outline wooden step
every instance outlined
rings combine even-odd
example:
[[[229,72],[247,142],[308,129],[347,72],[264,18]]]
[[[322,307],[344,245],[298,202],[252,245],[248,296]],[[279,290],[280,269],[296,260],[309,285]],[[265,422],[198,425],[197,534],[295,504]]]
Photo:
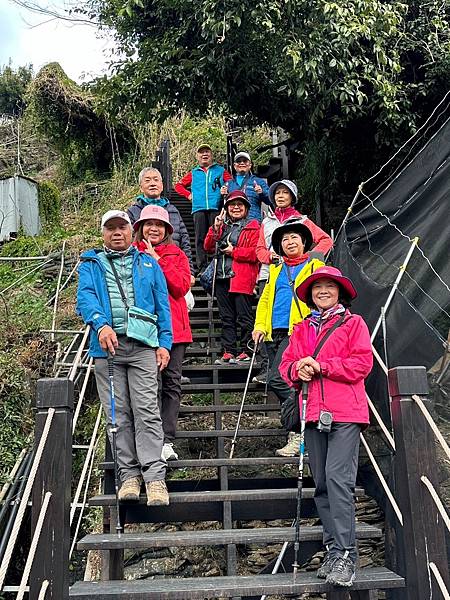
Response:
[[[297,487],[288,487],[286,488],[246,489],[216,490],[204,490],[196,492],[191,491],[181,492],[169,492],[170,500],[171,504],[180,503],[191,503],[218,502],[230,501],[251,502],[266,500],[275,501],[279,501],[287,499],[295,499],[297,496]],[[115,496],[112,494],[104,494],[92,497],[89,501],[89,506],[110,506],[115,504]],[[314,488],[304,488],[302,498],[312,498],[314,495]],[[140,503],[146,504],[146,498],[144,494],[141,494]]]
[[[212,404],[210,405],[193,405],[195,406],[180,405],[179,415],[186,415],[194,413],[204,413],[227,412],[239,412],[241,404],[222,404],[216,405]],[[273,403],[269,404],[243,404],[243,412],[271,412],[271,411],[279,413],[280,409],[280,403]]]
[[[196,600],[263,595],[300,595],[306,593],[321,593],[333,589],[322,580],[317,578],[314,572],[300,572],[295,579],[292,573],[282,573],[274,575],[232,576],[219,577],[160,579],[125,581],[93,582],[77,582],[70,588],[69,597],[73,600],[129,600]],[[384,567],[375,567],[366,569],[358,569],[352,590],[372,590],[402,588],[405,584],[403,578]],[[370,598],[368,593],[367,596],[360,596],[361,600]]]
[[[90,534],[81,539],[77,544],[78,550],[92,550],[99,549],[103,550],[126,549],[202,546],[219,546],[231,544],[243,544],[241,545],[276,543],[288,541],[294,541],[295,533],[295,527],[270,527],[268,528],[236,529],[204,530],[166,532],[108,534]],[[356,523],[356,539],[372,539],[381,538],[383,534],[379,528],[363,523]],[[322,526],[300,526],[300,540],[305,541],[316,541],[322,539]]]
[[[184,384],[182,387],[182,394],[202,394],[211,393],[218,389],[221,392],[243,392],[245,385],[245,381],[240,382],[230,383],[198,383]],[[263,384],[250,382],[248,388],[248,392],[263,392],[265,387]],[[184,374],[189,377],[188,373]]]
[[[169,506],[161,506],[147,507],[146,496],[142,494],[138,503],[122,503],[123,523],[151,523],[223,521],[224,502],[231,503],[231,518],[236,521],[287,519],[291,520],[296,511],[297,501],[296,478],[269,479],[261,480],[248,478],[237,484],[240,480],[229,479],[230,486],[235,486],[228,490],[219,490],[219,479],[206,481],[192,480],[167,480],[171,502]],[[303,518],[317,518],[317,512],[313,497],[314,493],[313,483],[310,478],[305,478],[303,499],[301,509]],[[96,496],[88,501],[91,506],[115,506],[115,497],[111,486],[108,494]]]
[[[263,466],[276,465],[298,465],[298,457],[285,457],[271,456],[269,457],[254,457],[224,458],[202,458],[194,459],[172,460],[167,462],[167,468],[183,468],[187,467],[194,468],[206,468],[226,466],[231,467]],[[115,464],[110,461],[106,461],[99,463],[99,469],[109,470],[113,470]]]
[[[175,435],[176,439],[194,438],[198,439],[205,438],[216,438],[220,437],[225,438],[233,438],[235,434],[235,430],[191,430],[193,431],[178,430]],[[257,437],[261,438],[266,437],[286,437],[286,432],[282,429],[251,429],[253,430],[240,429],[237,434],[237,437]]]

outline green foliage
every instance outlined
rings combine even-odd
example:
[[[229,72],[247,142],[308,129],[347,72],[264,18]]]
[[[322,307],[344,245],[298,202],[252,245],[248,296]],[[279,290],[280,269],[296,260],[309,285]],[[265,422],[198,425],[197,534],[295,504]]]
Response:
[[[345,4],[322,0],[259,0],[250,7],[245,3],[224,3],[218,0],[138,0],[129,0],[124,4],[115,0],[90,0],[89,4],[106,26],[114,28],[118,50],[122,55],[116,62],[116,77],[100,81],[104,104],[112,115],[131,110],[145,119],[159,111],[162,105],[171,111],[185,106],[202,114],[211,106],[227,108],[231,114],[251,115],[259,122],[267,122],[290,131],[308,133],[320,126],[338,126],[362,115],[375,119],[384,133],[413,122],[412,103],[416,97],[422,98],[437,89],[436,73],[444,77],[449,56],[447,1],[430,3],[370,0],[351,0]]]
[[[1,414],[0,441],[0,448],[2,459],[0,466],[0,486],[5,480],[25,444],[31,430],[32,417],[30,406],[30,390],[25,369],[18,364],[16,357],[4,351],[0,351],[0,410]]]
[[[297,158],[301,169],[300,176],[311,179],[309,186],[318,201],[333,206],[345,201],[356,186],[380,165],[397,145],[413,132],[447,91],[450,81],[449,0],[443,2],[356,0],[341,3],[330,0],[258,0],[248,3],[211,0],[88,0],[89,8],[105,26],[114,32],[117,51],[113,77],[99,79],[96,86],[103,111],[119,120],[131,115],[142,123],[165,118],[185,107],[191,115],[204,115],[211,111],[243,119],[250,125],[265,124],[282,128],[299,142]],[[316,146],[327,149],[326,156],[316,156]],[[316,177],[304,172],[313,164]],[[344,148],[345,161],[338,154]]]
[[[39,214],[44,226],[47,226],[59,223],[61,215],[61,193],[55,184],[49,181],[43,181],[39,183],[38,191],[39,203]]]
[[[77,181],[81,179],[110,171],[114,157],[114,146],[126,148],[127,131],[122,127],[113,132],[107,120],[96,112],[93,93],[78,85],[67,77],[58,63],[51,63],[40,70],[29,87],[27,98],[28,103],[26,117],[33,125],[36,131],[45,137],[50,145],[59,153],[62,173],[69,180]]]
[[[19,116],[23,111],[26,104],[25,97],[27,88],[32,79],[33,73],[32,65],[23,66],[19,67],[15,70],[9,65],[0,68],[0,115],[4,114],[12,116]]]

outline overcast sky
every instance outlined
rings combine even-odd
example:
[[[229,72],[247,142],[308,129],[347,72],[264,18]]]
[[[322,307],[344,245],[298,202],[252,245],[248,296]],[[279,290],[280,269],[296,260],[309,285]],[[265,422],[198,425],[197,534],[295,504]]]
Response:
[[[10,0],[0,0],[0,66],[7,65],[11,59],[14,68],[32,63],[35,73],[44,65],[50,62],[59,62],[62,67],[69,77],[79,82],[88,80],[105,72],[108,55],[104,53],[112,46],[106,39],[99,39],[97,31],[94,27],[86,25],[72,25],[59,21],[50,21],[42,15],[38,15],[19,7]],[[64,7],[64,0],[51,0],[52,6]],[[39,2],[41,6],[50,5],[44,0],[34,0]]]

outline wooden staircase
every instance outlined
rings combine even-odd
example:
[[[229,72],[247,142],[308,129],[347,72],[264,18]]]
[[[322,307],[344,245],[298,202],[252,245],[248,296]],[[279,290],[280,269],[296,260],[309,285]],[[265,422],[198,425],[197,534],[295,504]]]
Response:
[[[180,428],[176,435],[181,459],[169,462],[168,479],[170,505],[166,507],[147,507],[143,494],[139,503],[123,505],[121,509],[121,522],[127,524],[211,522],[220,523],[220,529],[144,532],[126,531],[122,536],[115,533],[114,509],[113,465],[109,454],[101,465],[105,473],[104,493],[90,499],[89,506],[104,508],[106,520],[105,533],[88,535],[78,542],[79,550],[100,550],[106,559],[102,577],[111,580],[98,582],[76,582],[70,589],[71,599],[120,600],[231,598],[248,598],[269,595],[285,596],[312,593],[326,593],[329,600],[342,600],[349,597],[347,591],[335,589],[316,577],[314,571],[299,573],[295,579],[292,573],[237,575],[243,570],[238,560],[237,546],[292,542],[294,538],[294,527],[269,526],[253,528],[245,525],[254,520],[294,519],[296,510],[297,484],[295,467],[298,459],[277,457],[273,450],[284,444],[285,434],[282,429],[258,427],[254,418],[278,411],[279,405],[272,397],[264,398],[264,386],[251,382],[243,414],[254,425],[239,430],[235,458],[229,459],[229,449],[240,401],[248,372],[248,366],[211,364],[220,352],[219,328],[220,324],[216,307],[213,312],[213,331],[210,361],[206,362],[206,345],[209,320],[207,296],[200,287],[193,287],[196,305],[190,316],[195,341],[187,350],[183,373],[191,382],[183,387],[183,400],[180,412]],[[123,552],[128,549],[179,548],[192,546],[225,547],[227,574],[220,577],[172,578],[123,581]],[[361,600],[376,600],[379,590],[404,587],[404,579],[384,567],[359,568],[350,597]],[[302,524],[300,531],[300,560],[307,561],[321,546],[322,530],[320,525]],[[305,477],[303,492],[302,520],[316,516],[313,482],[310,477]],[[187,479],[171,479],[171,472],[180,469],[215,469],[216,477]],[[171,200],[178,206],[193,241],[193,226],[189,202],[171,193]],[[378,539],[383,535],[379,528],[363,523],[357,523],[357,540]],[[191,443],[205,448],[199,457],[186,456],[185,450]],[[190,423],[201,414],[209,418],[208,425],[200,430]],[[281,469],[293,467],[290,474],[283,476]],[[276,473],[269,477],[264,471],[268,466]],[[245,476],[246,467],[252,470],[252,477]],[[289,569],[291,562],[287,558],[283,568]],[[258,449],[252,452],[252,444],[258,441]],[[354,492],[358,496],[365,492],[359,488]],[[242,437],[247,442],[241,446]]]

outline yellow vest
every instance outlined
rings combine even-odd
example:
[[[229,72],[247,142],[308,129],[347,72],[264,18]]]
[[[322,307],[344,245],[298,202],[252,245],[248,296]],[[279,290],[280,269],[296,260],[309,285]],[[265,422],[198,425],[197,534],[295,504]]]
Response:
[[[255,325],[253,330],[262,331],[265,335],[265,341],[272,341],[272,317],[276,286],[276,281],[283,267],[283,263],[279,265],[270,265],[269,272],[269,278],[257,306]],[[307,305],[299,300],[297,301],[300,307],[301,315],[293,296],[290,307],[289,324],[289,335],[291,334],[294,326],[305,318],[311,311]],[[296,277],[295,280],[294,290],[319,267],[324,266],[323,262],[317,259],[313,259],[306,263]]]

